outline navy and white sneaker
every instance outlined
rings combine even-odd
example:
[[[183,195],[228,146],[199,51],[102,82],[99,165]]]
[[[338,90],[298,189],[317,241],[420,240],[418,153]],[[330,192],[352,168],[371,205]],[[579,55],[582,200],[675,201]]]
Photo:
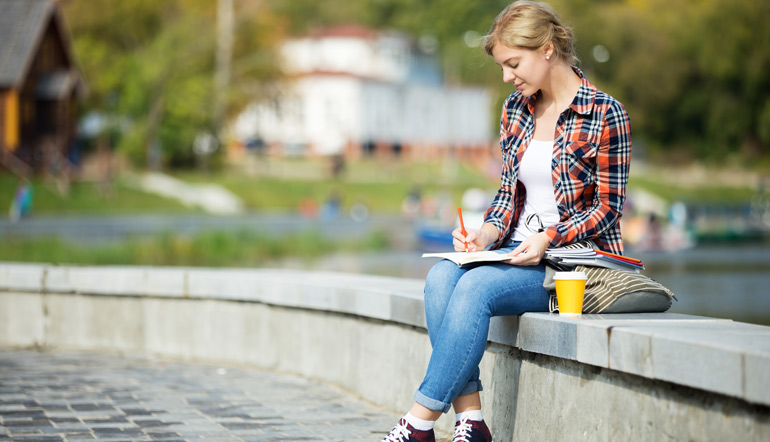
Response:
[[[456,423],[453,436],[453,442],[492,442],[492,436],[487,426],[484,421],[476,421],[464,418]]]
[[[381,442],[435,442],[434,430],[424,431],[418,430],[411,426],[406,420],[402,418],[389,434]]]

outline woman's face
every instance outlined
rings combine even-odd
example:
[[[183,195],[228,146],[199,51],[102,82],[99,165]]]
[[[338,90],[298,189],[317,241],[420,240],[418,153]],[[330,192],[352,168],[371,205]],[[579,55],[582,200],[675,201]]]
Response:
[[[545,81],[548,75],[550,66],[549,60],[545,57],[549,54],[550,49],[540,50],[533,50],[518,48],[512,48],[498,43],[493,47],[492,54],[496,64],[502,67],[503,75],[503,81],[507,83],[511,83],[526,97],[533,95],[545,85]]]

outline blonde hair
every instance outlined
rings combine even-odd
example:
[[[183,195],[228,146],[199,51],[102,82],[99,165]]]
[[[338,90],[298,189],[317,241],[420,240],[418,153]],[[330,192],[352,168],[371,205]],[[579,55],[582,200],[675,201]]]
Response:
[[[558,16],[551,6],[545,3],[523,0],[519,0],[506,7],[496,18],[489,32],[484,38],[484,49],[488,55],[492,55],[492,51],[495,45],[499,43],[507,47],[534,50],[539,50],[545,47],[549,42],[553,43],[554,55],[572,65],[579,61],[574,52],[574,35],[570,28],[562,24]]]

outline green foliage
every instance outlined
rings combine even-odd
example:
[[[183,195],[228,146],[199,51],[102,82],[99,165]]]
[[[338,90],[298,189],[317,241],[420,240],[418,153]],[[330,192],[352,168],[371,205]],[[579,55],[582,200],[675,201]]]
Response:
[[[314,231],[304,231],[296,234],[277,237],[266,233],[245,230],[233,232],[213,231],[187,236],[167,232],[144,238],[129,239],[115,243],[101,244],[74,244],[52,237],[30,239],[14,238],[3,238],[4,247],[0,249],[0,261],[45,262],[60,264],[105,265],[150,265],[173,266],[240,267],[258,267],[272,260],[288,257],[312,258],[339,251],[383,250],[389,246],[387,236],[381,232],[377,232],[362,240],[343,242],[333,241]]]
[[[770,3],[765,0],[551,0],[551,4],[574,29],[581,66],[591,81],[624,103],[630,114],[635,138],[664,157],[677,149],[678,157],[719,159],[736,151],[754,162],[767,161],[770,139],[768,130],[770,91],[770,25]],[[129,118],[131,123],[117,144],[139,162],[146,162],[147,150],[153,140],[159,140],[166,163],[188,165],[192,162],[190,148],[197,131],[213,129],[213,76],[215,65],[216,2],[207,0],[184,0],[115,2],[111,0],[72,0],[62,3],[75,40],[75,47],[91,91],[89,107]],[[451,83],[484,84],[496,99],[492,112],[497,115],[501,102],[513,89],[502,83],[499,70],[480,48],[467,46],[463,37],[468,30],[483,35],[509,0],[460,1],[444,0],[235,0],[236,18],[232,79],[226,102],[227,115],[234,115],[254,98],[271,96],[267,85],[279,75],[275,51],[281,40],[326,26],[355,23],[379,29],[398,29],[420,38],[435,38],[446,79]],[[591,56],[597,44],[607,48],[611,59],[601,63]]]
[[[629,111],[635,136],[648,141],[648,146],[669,157],[674,149],[691,157],[720,161],[733,152],[739,152],[754,160],[767,156],[770,144],[762,138],[763,107],[770,94],[770,54],[766,49],[770,39],[770,30],[765,24],[770,18],[770,4],[761,0],[740,0],[728,3],[716,0],[685,1],[655,0],[623,0],[595,3],[581,11],[571,7],[569,16],[573,19],[584,70],[593,82],[622,101]],[[607,47],[612,57],[605,63],[598,63],[590,57],[592,49],[597,43]],[[558,11],[574,2],[561,1],[553,2]]]
[[[194,163],[192,148],[194,138],[200,131],[214,131],[214,79],[216,44],[216,3],[205,0],[184,0],[115,2],[110,0],[73,0],[66,3],[64,10],[74,38],[74,45],[90,90],[87,108],[118,117],[116,121],[128,121],[128,125],[121,125],[116,146],[138,165],[147,165],[151,145],[161,146],[161,163],[188,166]],[[236,5],[250,14],[244,17],[237,15],[234,32],[237,37],[233,58],[239,60],[251,57],[246,67],[236,62],[229,91],[225,91],[225,109],[237,89],[244,84],[253,86],[253,76],[258,75],[261,81],[274,77],[277,72],[271,50],[275,40],[271,29],[275,22],[255,8],[259,1],[235,1]],[[259,88],[249,87],[247,93],[240,92],[232,101],[241,103],[258,95]]]
[[[763,106],[758,118],[759,136],[761,141],[765,144],[770,145],[770,98],[767,98]]]
[[[708,186],[691,186],[687,187],[662,180],[657,177],[632,177],[628,184],[628,189],[642,189],[655,195],[670,203],[681,201],[690,203],[724,205],[734,205],[738,206],[749,203],[756,194],[756,190],[748,187],[720,186],[716,185]]]
[[[663,153],[676,149],[682,151],[678,156],[720,159],[734,151],[765,159],[770,149],[766,105],[770,95],[770,27],[765,25],[770,19],[770,3],[763,0],[739,0],[727,3],[719,0],[551,0],[551,4],[566,23],[574,28],[581,66],[591,81],[623,102],[629,111],[635,136],[647,141],[646,145]],[[513,90],[509,85],[503,85],[499,71],[480,48],[468,48],[463,41],[464,32],[471,30],[483,35],[508,1],[467,2],[452,0],[367,0],[355,2],[356,8],[342,9],[342,0],[318,2],[310,0],[272,1],[274,9],[292,19],[291,31],[300,33],[312,28],[354,21],[375,27],[402,29],[416,36],[431,35],[438,39],[447,77],[450,81],[485,84],[497,98],[493,112],[497,114],[502,100]],[[604,63],[594,60],[592,54],[596,45],[607,47],[611,59]]]

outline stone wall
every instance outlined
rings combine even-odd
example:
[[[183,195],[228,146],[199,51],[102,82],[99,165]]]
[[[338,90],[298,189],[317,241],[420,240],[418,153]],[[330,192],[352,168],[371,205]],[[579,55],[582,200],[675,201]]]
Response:
[[[360,275],[293,271],[134,267],[69,267],[34,264],[0,263],[0,345],[151,354],[180,359],[250,364],[269,369],[291,372],[340,386],[357,395],[400,414],[411,406],[413,393],[422,378],[431,351],[423,323],[422,281]],[[522,316],[494,318],[482,367],[484,413],[497,441],[551,441],[770,440],[770,328],[716,319],[673,314],[620,315],[586,315],[578,319],[530,312]],[[451,432],[451,415],[439,420],[439,429]]]

